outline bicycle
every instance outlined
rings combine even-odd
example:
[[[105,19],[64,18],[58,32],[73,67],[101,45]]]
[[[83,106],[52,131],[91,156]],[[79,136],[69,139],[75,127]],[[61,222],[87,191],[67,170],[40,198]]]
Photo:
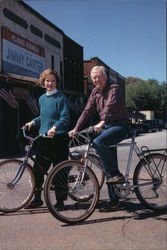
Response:
[[[28,145],[24,148],[26,149],[26,153],[23,160],[13,159],[9,159],[4,161],[0,163],[0,211],[6,213],[15,212],[25,207],[31,200],[35,190],[35,179],[32,164],[32,162],[35,162],[34,148],[34,144],[38,142],[41,138],[49,138],[45,135],[39,135],[35,138],[26,135],[26,130],[23,126],[23,135],[28,141]],[[76,152],[69,152],[69,157],[72,158],[76,157]],[[102,172],[100,180],[102,186],[104,182],[104,176]],[[44,167],[40,166],[41,170],[44,172],[47,177],[48,173],[42,168]],[[93,156],[99,162],[97,156]],[[72,197],[75,199],[75,196]],[[32,161],[30,164],[30,160]]]
[[[103,168],[89,155],[89,151],[91,151],[93,139],[88,135],[94,131],[92,127],[76,133],[75,132],[74,137],[77,134],[81,136],[83,135],[87,142],[84,154],[84,164],[79,160],[68,160],[62,162],[52,169],[47,178],[44,189],[44,194],[46,203],[49,210],[52,215],[63,223],[72,224],[79,223],[87,219],[94,211],[98,202],[100,189],[99,188],[99,184],[96,176],[88,165],[88,161],[93,162],[93,164],[107,175]],[[155,153],[156,149],[150,150],[146,146],[138,147],[135,139],[136,131],[135,129],[128,142],[122,142],[110,147],[123,147],[127,146],[130,147],[125,176],[125,182],[113,185],[115,191],[120,198],[125,198],[131,193],[135,193],[138,199],[145,207],[155,211],[165,211],[167,207],[167,155],[164,153]],[[68,180],[68,186],[67,197],[64,203],[64,209],[61,211],[56,210],[55,205],[55,198],[51,188],[53,180],[59,173],[59,180],[63,182]],[[133,178],[133,184],[129,177],[131,166],[133,152],[134,150],[139,160],[139,161],[135,168]],[[66,178],[60,175],[62,169],[66,174]]]
[[[30,164],[29,160],[35,162],[34,147],[35,144],[38,143],[41,138],[46,138],[49,136],[43,135],[39,135],[34,138],[30,136],[26,135],[26,129],[27,128],[23,127],[23,133],[24,137],[28,140],[28,145],[25,147],[26,153],[23,160],[13,159],[9,159],[4,161],[0,163],[0,211],[5,213],[14,212],[21,209],[27,205],[31,200],[35,190],[35,179],[32,164]],[[46,171],[41,166],[41,170],[47,175]]]
[[[85,145],[87,142],[88,137],[90,141],[92,139],[94,138],[94,135],[91,134],[93,133],[87,133],[86,135],[78,133],[74,133],[69,143],[69,159],[73,160],[77,160],[84,164],[85,160],[84,153],[85,155]],[[99,188],[101,189],[104,183],[105,179],[105,173],[101,169],[96,167],[96,164],[94,164],[94,160],[99,165],[100,164],[100,160],[95,150],[91,147],[91,149],[89,149],[89,155],[87,163],[90,168],[95,174],[97,178],[99,184]],[[90,157],[92,159],[93,157],[93,161],[89,161]]]

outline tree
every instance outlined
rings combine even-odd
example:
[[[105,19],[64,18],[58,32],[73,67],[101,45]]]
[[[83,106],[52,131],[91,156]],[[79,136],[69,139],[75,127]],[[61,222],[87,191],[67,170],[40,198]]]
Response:
[[[137,81],[135,77],[135,82],[130,84],[126,85],[126,92],[125,90],[126,95],[126,99],[127,107],[131,109],[138,110],[155,110],[160,107],[159,90],[159,86],[157,80],[151,79],[150,79],[147,81],[146,81],[139,79]]]
[[[159,108],[163,118],[167,123],[167,85],[165,82],[161,84],[159,90],[160,102],[160,106]]]

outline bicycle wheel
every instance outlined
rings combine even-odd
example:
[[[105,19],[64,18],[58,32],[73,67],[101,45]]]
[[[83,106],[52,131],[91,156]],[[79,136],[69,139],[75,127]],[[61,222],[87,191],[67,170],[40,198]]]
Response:
[[[89,167],[87,167],[86,172],[83,179],[83,165],[81,162],[73,160],[68,160],[59,164],[51,170],[47,178],[45,183],[44,190],[45,201],[49,210],[53,216],[59,220],[64,223],[73,224],[83,221],[89,217],[94,211],[99,198],[99,187],[97,179],[95,175]],[[64,201],[64,209],[61,211],[57,211],[55,206],[56,202],[56,197],[58,201],[58,197],[62,197]],[[86,200],[82,197],[89,197],[89,200]]]
[[[35,180],[33,172],[31,167],[28,163],[25,170],[19,181],[14,185],[10,185],[12,181],[15,177],[21,164],[23,162],[19,160],[15,160],[11,159],[13,160],[7,160],[0,163],[0,211],[6,213],[10,212],[14,212],[24,207],[31,199],[33,195],[35,186]]]
[[[154,211],[160,211],[167,210],[167,156],[164,155],[159,153],[155,153],[146,156],[146,160],[141,160],[136,167],[133,179],[135,187],[136,186],[134,190],[136,194],[137,197],[144,206]]]

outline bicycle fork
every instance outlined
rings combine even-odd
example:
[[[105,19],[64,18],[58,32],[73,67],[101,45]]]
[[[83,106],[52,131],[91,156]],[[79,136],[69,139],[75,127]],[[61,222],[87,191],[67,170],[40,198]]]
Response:
[[[28,160],[28,156],[30,152],[31,148],[32,147],[29,147],[26,155],[23,161],[23,163],[21,163],[17,172],[16,175],[11,182],[7,184],[7,187],[10,189],[14,189],[15,185],[18,183],[22,176],[24,172],[27,165]]]

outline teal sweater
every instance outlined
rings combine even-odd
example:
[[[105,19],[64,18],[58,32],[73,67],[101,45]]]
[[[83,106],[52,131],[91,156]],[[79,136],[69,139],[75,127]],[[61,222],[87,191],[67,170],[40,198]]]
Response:
[[[39,134],[43,134],[47,133],[49,129],[51,129],[55,124],[56,128],[56,134],[68,133],[68,126],[70,121],[69,110],[66,97],[62,92],[59,91],[54,94],[49,96],[46,95],[46,93],[41,96],[40,96],[39,100],[40,116],[39,116],[34,119],[35,125],[40,127],[39,132]]]

